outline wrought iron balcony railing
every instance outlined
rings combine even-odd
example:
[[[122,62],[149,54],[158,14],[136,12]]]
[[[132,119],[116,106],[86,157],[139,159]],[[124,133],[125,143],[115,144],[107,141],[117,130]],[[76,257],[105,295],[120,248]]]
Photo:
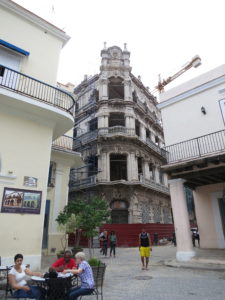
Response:
[[[92,176],[82,179],[78,180],[70,180],[70,184],[69,182],[70,189],[74,190],[78,190],[84,188],[88,188],[88,187],[96,185],[96,179],[97,181],[96,175]]]
[[[172,145],[165,147],[165,149],[167,152],[167,163],[170,164],[184,161],[197,158],[204,157],[208,155],[216,153],[225,152],[225,130],[221,130],[213,133],[202,136]]]
[[[141,183],[149,187],[151,187],[151,188],[160,192],[165,192],[163,193],[169,194],[169,188],[166,186],[162,184],[161,184],[149,179],[146,179],[144,176],[140,175],[140,179],[139,179]]]
[[[73,138],[69,136],[64,135],[60,137],[53,141],[52,146],[53,148],[63,150],[68,150],[73,151]]]
[[[95,174],[94,176],[88,177],[84,179],[76,180],[72,177],[71,176],[70,183],[70,189],[74,191],[81,189],[88,188],[94,186],[98,184],[113,184],[116,182],[112,181],[102,181],[98,182],[97,180],[97,176]],[[136,182],[127,181],[123,181],[124,184],[133,185],[135,185],[140,184],[145,186],[156,191],[166,194],[169,194],[169,188],[162,184],[156,183],[156,182],[149,179],[145,179],[144,176],[139,176],[139,180],[135,181]],[[121,183],[121,181],[118,181],[118,183]]]
[[[40,101],[61,109],[71,114],[73,114],[74,99],[70,94],[65,91],[33,78],[24,74],[11,69],[0,64],[0,87],[6,88],[15,92],[35,99],[36,100]]]
[[[87,144],[94,141],[99,137],[111,137],[116,135],[120,135],[128,137],[133,137],[143,142],[148,146],[154,151],[165,158],[166,158],[166,151],[158,146],[154,142],[147,138],[146,140],[142,140],[141,138],[136,135],[135,129],[131,128],[127,128],[123,126],[113,126],[115,127],[100,128],[94,131],[88,132],[74,139],[74,149],[78,149]]]

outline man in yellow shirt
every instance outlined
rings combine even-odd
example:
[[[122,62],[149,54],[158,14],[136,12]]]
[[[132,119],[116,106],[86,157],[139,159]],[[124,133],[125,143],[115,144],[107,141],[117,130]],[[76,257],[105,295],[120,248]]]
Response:
[[[150,237],[149,235],[146,231],[144,227],[139,235],[139,247],[141,259],[142,265],[142,270],[148,270],[148,267],[150,254],[151,247],[150,249],[151,243]]]

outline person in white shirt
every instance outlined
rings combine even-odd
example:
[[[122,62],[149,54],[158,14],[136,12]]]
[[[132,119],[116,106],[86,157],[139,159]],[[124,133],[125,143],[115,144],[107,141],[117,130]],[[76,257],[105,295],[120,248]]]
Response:
[[[9,272],[9,281],[10,285],[14,292],[13,293],[13,297],[18,298],[23,298],[34,299],[39,300],[44,299],[44,291],[40,287],[28,285],[26,279],[26,275],[31,276],[41,276],[41,273],[37,272],[33,272],[24,265],[23,264],[23,256],[22,254],[19,254],[15,255],[14,260],[15,264]]]

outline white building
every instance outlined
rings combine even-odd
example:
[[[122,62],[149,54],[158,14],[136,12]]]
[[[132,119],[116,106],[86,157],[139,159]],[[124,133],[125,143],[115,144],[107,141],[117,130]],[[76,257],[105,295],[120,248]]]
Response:
[[[194,254],[190,232],[190,228],[187,211],[186,202],[184,195],[184,185],[193,189],[195,209],[201,244],[201,248],[225,248],[225,131],[224,127],[225,121],[225,64],[160,95],[160,104],[157,106],[161,109],[166,146],[165,148],[168,152],[167,164],[163,166],[164,171],[169,175],[170,191],[178,246],[177,253],[177,258],[183,260],[191,258]]]
[[[25,262],[30,264],[34,268],[40,267],[42,246],[48,247],[45,239],[49,240],[50,247],[59,248],[61,234],[56,227],[55,218],[62,207],[67,203],[69,174],[70,167],[76,165],[77,160],[80,160],[80,155],[72,151],[72,139],[68,137],[59,138],[74,126],[73,110],[74,104],[74,99],[69,93],[56,87],[56,80],[60,51],[69,39],[65,32],[11,1],[3,0],[0,3],[0,26],[1,30],[0,45],[0,176],[0,196],[1,202],[0,225],[0,254],[3,265],[12,265],[15,253],[23,253],[25,257]],[[50,161],[54,162],[55,180],[47,189]],[[44,243],[43,241],[43,228],[44,226]],[[48,205],[45,200],[49,200]],[[46,211],[48,215],[46,220]]]

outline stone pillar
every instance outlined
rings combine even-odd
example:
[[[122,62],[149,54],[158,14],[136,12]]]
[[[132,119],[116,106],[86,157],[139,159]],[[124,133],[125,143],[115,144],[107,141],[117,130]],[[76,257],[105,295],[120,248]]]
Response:
[[[155,165],[155,181],[156,183],[160,183],[160,181],[159,174],[160,170],[158,165]]]
[[[137,181],[138,179],[138,173],[137,158],[135,157],[135,153],[130,153],[128,157],[128,167],[129,165],[128,172],[128,181]]]
[[[144,163],[144,175],[145,179],[150,179],[149,164],[148,160],[147,162],[146,160]]]
[[[140,124],[140,138],[144,141],[146,141],[146,129],[144,125],[142,124]]]
[[[184,184],[184,179],[178,178],[180,179],[169,180],[170,191],[174,222],[177,245],[177,250],[176,257],[178,261],[187,261],[191,259],[196,254],[193,250],[192,240],[191,236],[190,225],[187,206],[183,182]]]
[[[104,128],[104,115],[100,115],[99,117],[98,115],[98,128]]]
[[[101,175],[101,181],[107,181],[107,154],[106,152],[102,152],[100,157],[101,169],[102,170]]]
[[[127,101],[132,101],[131,92],[131,81],[129,80],[124,80],[124,100]]]
[[[102,79],[100,80],[99,95],[99,100],[108,100],[108,80],[106,79]]]

